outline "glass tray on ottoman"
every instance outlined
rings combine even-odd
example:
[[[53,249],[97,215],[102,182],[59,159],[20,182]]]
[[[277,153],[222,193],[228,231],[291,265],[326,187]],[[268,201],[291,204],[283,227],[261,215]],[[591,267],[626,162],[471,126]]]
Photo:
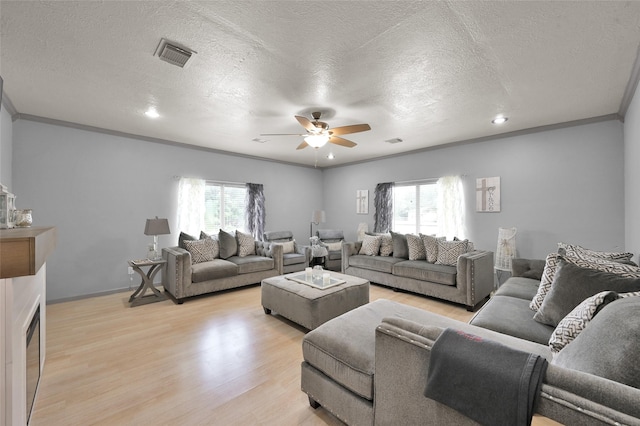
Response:
[[[322,276],[315,278],[312,276],[310,280],[306,280],[306,273],[302,272],[303,273],[298,273],[287,275],[284,277],[290,280],[316,288],[321,289],[325,289],[347,282],[344,280],[330,277],[329,283],[324,284]]]

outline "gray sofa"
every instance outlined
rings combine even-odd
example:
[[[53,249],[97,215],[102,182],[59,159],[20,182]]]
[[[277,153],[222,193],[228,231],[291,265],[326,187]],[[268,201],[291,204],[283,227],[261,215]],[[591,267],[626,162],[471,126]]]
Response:
[[[236,255],[225,259],[216,258],[210,261],[193,264],[191,254],[185,249],[177,246],[162,249],[162,258],[168,261],[162,275],[162,284],[165,290],[177,303],[182,304],[185,298],[259,283],[264,279],[283,274],[283,260],[282,245],[272,244],[267,242],[255,241],[255,248],[256,254],[241,257]]]
[[[553,359],[549,346],[534,340],[543,340],[543,330],[537,329],[527,299],[539,282],[535,277],[539,262],[524,262],[515,265],[524,275],[511,277],[468,324],[399,303],[381,299],[351,311],[324,324],[306,335],[302,342],[303,356],[301,386],[313,408],[321,406],[349,425],[383,425],[396,424],[409,425],[478,424],[451,408],[424,396],[432,348],[435,341],[445,328],[451,328],[504,344],[509,347],[543,356],[551,362],[548,366],[536,407],[536,413],[564,424],[577,425],[598,425],[613,424],[640,425],[640,391],[638,383],[637,348],[640,337],[639,296],[617,300],[605,306],[592,321],[599,326],[590,326]],[[589,363],[609,366],[623,374],[631,370],[635,386],[627,385],[590,369]],[[619,340],[627,353],[620,356],[614,347]],[[572,346],[572,353],[563,357],[563,352]],[[504,329],[504,324],[512,322],[513,326]],[[546,330],[547,338],[553,330]]]
[[[465,305],[471,312],[476,306],[490,295],[494,288],[493,252],[476,250],[464,254],[459,257],[456,266],[441,265],[427,262],[426,260],[409,260],[405,258],[390,256],[373,256],[358,254],[363,242],[344,242],[342,250],[342,273],[366,279],[370,282],[429,296]]]

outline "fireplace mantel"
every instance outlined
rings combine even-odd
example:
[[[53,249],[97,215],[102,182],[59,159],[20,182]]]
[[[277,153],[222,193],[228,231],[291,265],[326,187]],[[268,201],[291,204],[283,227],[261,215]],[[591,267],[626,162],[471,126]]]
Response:
[[[27,424],[26,405],[26,331],[36,309],[40,306],[40,365],[42,370],[46,351],[46,260],[56,246],[56,227],[34,227],[30,228],[0,230],[0,344],[0,408],[0,426],[23,426]]]

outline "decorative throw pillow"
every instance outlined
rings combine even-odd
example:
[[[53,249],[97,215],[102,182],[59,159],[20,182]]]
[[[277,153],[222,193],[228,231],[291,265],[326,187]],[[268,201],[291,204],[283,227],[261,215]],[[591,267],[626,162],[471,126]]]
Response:
[[[186,249],[186,247],[184,243],[184,241],[196,241],[199,239],[196,237],[183,232],[182,231],[179,235],[178,246],[181,248]]]
[[[408,250],[408,256],[409,260],[422,260],[426,259],[425,248],[422,239],[419,235],[408,234],[406,235]]]
[[[596,269],[602,271],[615,273],[630,278],[640,278],[640,268],[635,266],[600,258],[587,257],[579,258],[571,257],[567,255],[564,259],[573,264],[588,268]],[[546,295],[550,289],[558,264],[558,259],[562,256],[557,253],[550,253],[547,257],[541,281],[536,294],[529,305],[531,309],[537,311],[542,304]]]
[[[393,253],[393,257],[396,258],[408,259],[408,247],[406,237],[404,234],[401,234],[390,231],[392,237]]]
[[[597,251],[585,248],[578,245],[568,244],[562,242],[558,244],[559,254],[563,250],[565,254],[576,258],[589,257],[594,257],[618,261],[629,261],[633,258],[633,253],[625,252],[605,252]]]
[[[238,250],[238,246],[237,241],[235,236],[220,229],[218,236],[218,240],[220,245],[220,258],[226,259],[237,254]]]
[[[423,244],[425,248],[425,255],[427,262],[431,263],[435,263],[437,261],[438,247],[438,241],[445,241],[447,237],[437,237],[430,235],[420,234]]]
[[[458,257],[467,252],[467,241],[446,241],[438,240],[438,250],[437,259],[435,263],[438,264],[452,266],[456,266],[457,264]]]
[[[207,238],[212,239],[213,243],[213,252],[214,258],[219,258],[219,242],[217,238],[217,236],[214,236],[207,234],[203,231],[201,231],[200,236],[200,240],[207,239]]]
[[[581,267],[568,262],[563,257],[559,257],[558,264],[551,287],[545,297],[541,306],[533,317],[535,321],[555,327],[568,314],[585,299],[603,291],[628,292],[640,291],[640,278],[628,278],[615,273],[601,271],[596,269]]]
[[[382,256],[388,257],[392,255],[393,251],[393,242],[392,238],[390,234],[382,234],[381,237],[381,241],[379,253],[381,257]]]
[[[255,241],[252,235],[241,232],[236,229],[236,236],[238,243],[238,256],[243,257],[250,255],[255,255],[256,251],[255,250]]]
[[[339,242],[324,242],[324,245],[326,245],[328,251],[341,251],[342,247],[342,241],[337,241]]]
[[[283,247],[283,254],[292,253],[296,252],[295,251],[295,240],[293,240],[291,241],[279,243],[277,244],[281,244]]]
[[[626,297],[613,301],[602,308],[576,338],[553,357],[552,364],[606,378],[636,388],[640,388],[640,364],[637,359],[640,349],[640,297]]]
[[[184,240],[185,248],[191,255],[192,263],[194,264],[215,260],[214,253],[213,240],[209,238],[201,240]]]
[[[380,247],[382,237],[378,236],[364,235],[361,248],[360,249],[359,254],[367,255],[370,256],[374,256],[378,255]]]

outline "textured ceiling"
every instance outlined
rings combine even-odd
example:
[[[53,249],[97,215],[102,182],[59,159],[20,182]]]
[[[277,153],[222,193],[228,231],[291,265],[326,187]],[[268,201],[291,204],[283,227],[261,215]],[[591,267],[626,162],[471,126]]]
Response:
[[[317,161],[312,148],[296,150],[303,138],[296,136],[260,137],[260,133],[300,133],[303,129],[293,117],[320,110],[331,127],[368,122],[373,130],[344,137],[359,144],[354,148],[327,145],[316,152],[320,168],[519,130],[619,113],[640,46],[640,2],[566,2],[288,1],[49,1],[1,1],[0,68],[5,92],[18,113],[225,151],[308,165]],[[184,70],[164,62],[153,55],[162,37],[198,52]],[[501,127],[489,123],[500,112],[510,119]],[[161,117],[151,120],[143,114],[149,106],[155,106]],[[385,140],[401,137],[402,143],[388,144]],[[254,137],[268,140],[263,143],[253,142]],[[336,159],[325,159],[330,150]]]

